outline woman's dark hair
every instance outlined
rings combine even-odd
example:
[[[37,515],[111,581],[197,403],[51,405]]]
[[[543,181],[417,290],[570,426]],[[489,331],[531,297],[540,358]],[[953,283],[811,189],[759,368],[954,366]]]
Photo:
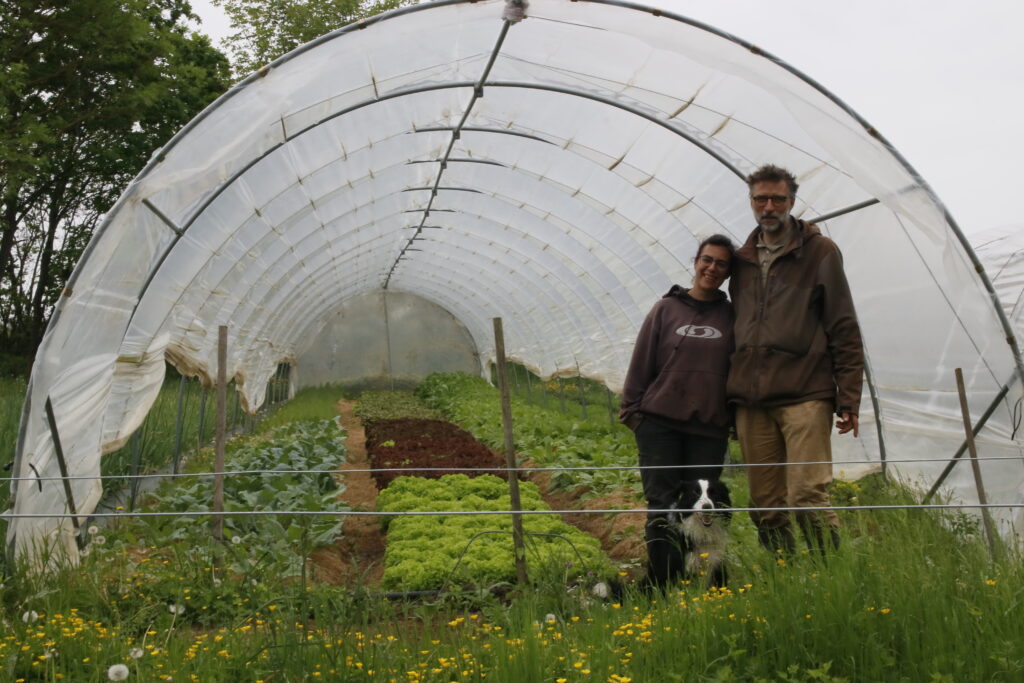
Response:
[[[695,256],[694,261],[698,260],[706,245],[718,246],[727,249],[730,255],[730,263],[735,257],[735,247],[729,237],[721,234],[713,234],[700,242]]]

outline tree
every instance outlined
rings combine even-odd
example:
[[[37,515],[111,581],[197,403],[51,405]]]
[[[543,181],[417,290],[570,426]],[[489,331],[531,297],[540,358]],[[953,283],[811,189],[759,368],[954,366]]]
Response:
[[[298,46],[359,19],[411,3],[411,0],[377,0],[368,2],[359,0],[213,0],[213,4],[224,9],[234,31],[224,42],[231,54],[235,72],[239,79],[259,69]]]
[[[0,344],[7,352],[30,354],[40,339],[54,303],[88,239],[129,181],[140,171],[155,150],[230,85],[230,67],[225,56],[184,22],[193,15],[186,0],[0,0],[0,273]]]

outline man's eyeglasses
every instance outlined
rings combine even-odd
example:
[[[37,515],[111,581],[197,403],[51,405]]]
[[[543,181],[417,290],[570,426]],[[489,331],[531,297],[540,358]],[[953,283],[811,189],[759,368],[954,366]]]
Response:
[[[779,206],[784,205],[791,198],[787,195],[752,195],[751,198],[754,203],[759,206],[765,206],[770,202],[774,205]]]
[[[728,271],[730,267],[730,262],[728,261],[719,259],[717,260],[709,255],[705,254],[699,257],[699,262],[707,266],[709,266],[713,264],[720,269]]]

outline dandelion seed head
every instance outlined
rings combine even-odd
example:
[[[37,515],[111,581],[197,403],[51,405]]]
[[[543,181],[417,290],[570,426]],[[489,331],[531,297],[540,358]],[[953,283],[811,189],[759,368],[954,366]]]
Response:
[[[114,664],[108,668],[107,673],[108,679],[112,681],[122,681],[127,679],[129,675],[129,670],[127,666],[123,664]]]
[[[39,620],[39,614],[34,610],[30,610],[23,613],[22,618],[23,623],[33,623]]]
[[[134,647],[136,648],[132,648],[129,652],[129,656],[133,659],[137,659],[141,658],[144,654],[143,648]]]
[[[98,535],[99,530],[98,526],[94,525],[90,525],[87,530],[89,535],[94,537],[97,533]]]

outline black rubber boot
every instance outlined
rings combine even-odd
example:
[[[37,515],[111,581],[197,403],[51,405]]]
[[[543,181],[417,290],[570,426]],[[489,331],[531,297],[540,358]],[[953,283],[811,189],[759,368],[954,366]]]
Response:
[[[812,523],[802,524],[802,531],[810,551],[824,559],[831,553],[837,551],[840,547],[840,536],[835,528],[828,526],[819,526]]]
[[[789,556],[794,554],[796,549],[796,543],[794,534],[789,526],[782,526],[784,527],[758,529],[758,539],[760,543],[765,549],[774,554],[781,554],[785,556]]]

